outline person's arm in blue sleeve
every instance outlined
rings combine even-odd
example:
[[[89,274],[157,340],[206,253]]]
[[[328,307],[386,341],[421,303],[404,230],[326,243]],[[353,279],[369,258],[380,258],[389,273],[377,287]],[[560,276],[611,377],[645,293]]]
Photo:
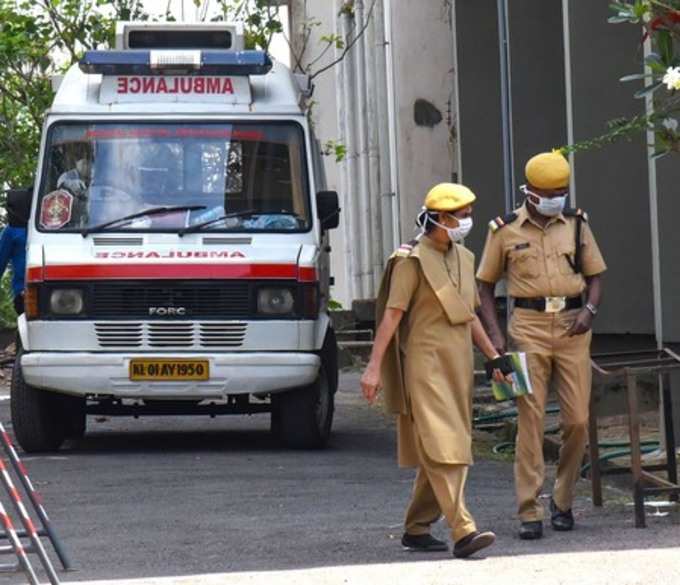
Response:
[[[9,226],[3,229],[0,235],[0,279],[5,271],[12,254],[13,240]]]
[[[22,227],[12,227],[12,241],[10,257],[10,262],[12,266],[12,291],[14,297],[21,296],[25,288],[26,266],[26,228]]]

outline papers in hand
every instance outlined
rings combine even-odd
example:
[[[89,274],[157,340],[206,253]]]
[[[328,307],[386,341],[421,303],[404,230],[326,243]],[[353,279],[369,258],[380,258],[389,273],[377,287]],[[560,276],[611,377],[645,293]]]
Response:
[[[512,382],[500,382],[492,381],[492,391],[495,399],[498,401],[510,400],[519,396],[533,393],[527,365],[526,353],[522,352],[511,352],[506,355],[513,361],[514,371],[509,376]]]

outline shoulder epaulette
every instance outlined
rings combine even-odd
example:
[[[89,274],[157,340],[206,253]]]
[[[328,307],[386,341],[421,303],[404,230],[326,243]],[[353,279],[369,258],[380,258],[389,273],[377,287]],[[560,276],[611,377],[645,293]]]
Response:
[[[588,214],[583,210],[579,208],[565,208],[562,214],[566,217],[581,217],[584,221],[588,222]]]
[[[401,244],[399,248],[395,251],[394,256],[402,257],[406,257],[410,256],[413,250],[418,243],[418,240],[412,240],[407,243]]]
[[[517,213],[512,212],[502,217],[499,216],[489,222],[489,226],[492,232],[495,232],[509,224],[515,221],[518,217]]]

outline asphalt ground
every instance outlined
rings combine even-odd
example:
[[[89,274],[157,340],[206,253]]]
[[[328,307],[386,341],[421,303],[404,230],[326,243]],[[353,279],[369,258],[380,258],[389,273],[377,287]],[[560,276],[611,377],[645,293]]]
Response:
[[[671,584],[680,582],[680,528],[678,514],[649,518],[649,529],[635,529],[628,491],[608,488],[605,508],[594,510],[588,497],[588,483],[582,482],[574,508],[578,528],[572,533],[555,533],[548,527],[543,541],[527,542],[517,539],[511,462],[491,458],[489,442],[477,441],[478,456],[467,483],[467,503],[480,528],[495,530],[499,541],[480,562],[455,561],[446,552],[423,556],[401,551],[402,515],[408,500],[414,471],[397,469],[393,423],[378,410],[367,406],[360,397],[357,373],[344,373],[341,378],[332,442],[328,450],[301,452],[281,449],[269,435],[269,416],[203,418],[89,419],[86,439],[68,444],[54,456],[24,456],[24,461],[76,569],[60,575],[65,582],[138,578],[140,583],[446,583],[566,583]],[[0,576],[0,583],[24,583],[23,575]],[[0,421],[9,422],[9,402],[1,400]],[[447,528],[442,521],[433,528],[436,535],[447,538]]]

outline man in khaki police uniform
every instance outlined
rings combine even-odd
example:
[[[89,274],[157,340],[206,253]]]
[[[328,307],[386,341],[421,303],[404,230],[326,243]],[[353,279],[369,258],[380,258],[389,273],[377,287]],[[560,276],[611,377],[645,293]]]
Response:
[[[388,262],[379,293],[377,305],[377,330],[371,357],[361,381],[363,395],[372,403],[382,382],[385,389],[386,411],[398,415],[398,453],[400,467],[418,467],[411,502],[407,511],[402,545],[407,549],[418,551],[447,550],[447,544],[430,536],[430,526],[444,514],[450,526],[455,544],[453,554],[460,559],[494,543],[495,537],[492,532],[479,532],[465,506],[463,493],[468,467],[472,462],[471,438],[473,371],[473,342],[490,360],[499,357],[475,313],[479,304],[474,275],[474,256],[459,243],[472,227],[472,205],[476,196],[463,185],[445,183],[436,186],[428,194],[418,223],[424,231],[417,241],[401,247]],[[503,378],[500,371],[495,369],[494,376]]]
[[[515,469],[516,488],[521,524],[519,538],[534,539],[542,537],[544,510],[539,498],[544,479],[543,438],[545,405],[550,381],[555,380],[561,412],[562,444],[556,480],[550,505],[552,526],[556,530],[572,530],[574,522],[571,510],[574,485],[578,478],[586,443],[591,383],[590,348],[592,323],[601,298],[601,274],[607,269],[584,212],[565,208],[570,172],[569,164],[559,152],[538,154],[527,163],[525,171],[527,184],[520,189],[527,195],[524,205],[509,215],[492,221],[477,275],[479,281],[483,320],[496,349],[505,352],[505,341],[496,316],[494,298],[495,283],[506,275],[508,297],[514,298],[514,309],[508,328],[513,348],[526,353],[534,395],[517,398],[519,416]]]

